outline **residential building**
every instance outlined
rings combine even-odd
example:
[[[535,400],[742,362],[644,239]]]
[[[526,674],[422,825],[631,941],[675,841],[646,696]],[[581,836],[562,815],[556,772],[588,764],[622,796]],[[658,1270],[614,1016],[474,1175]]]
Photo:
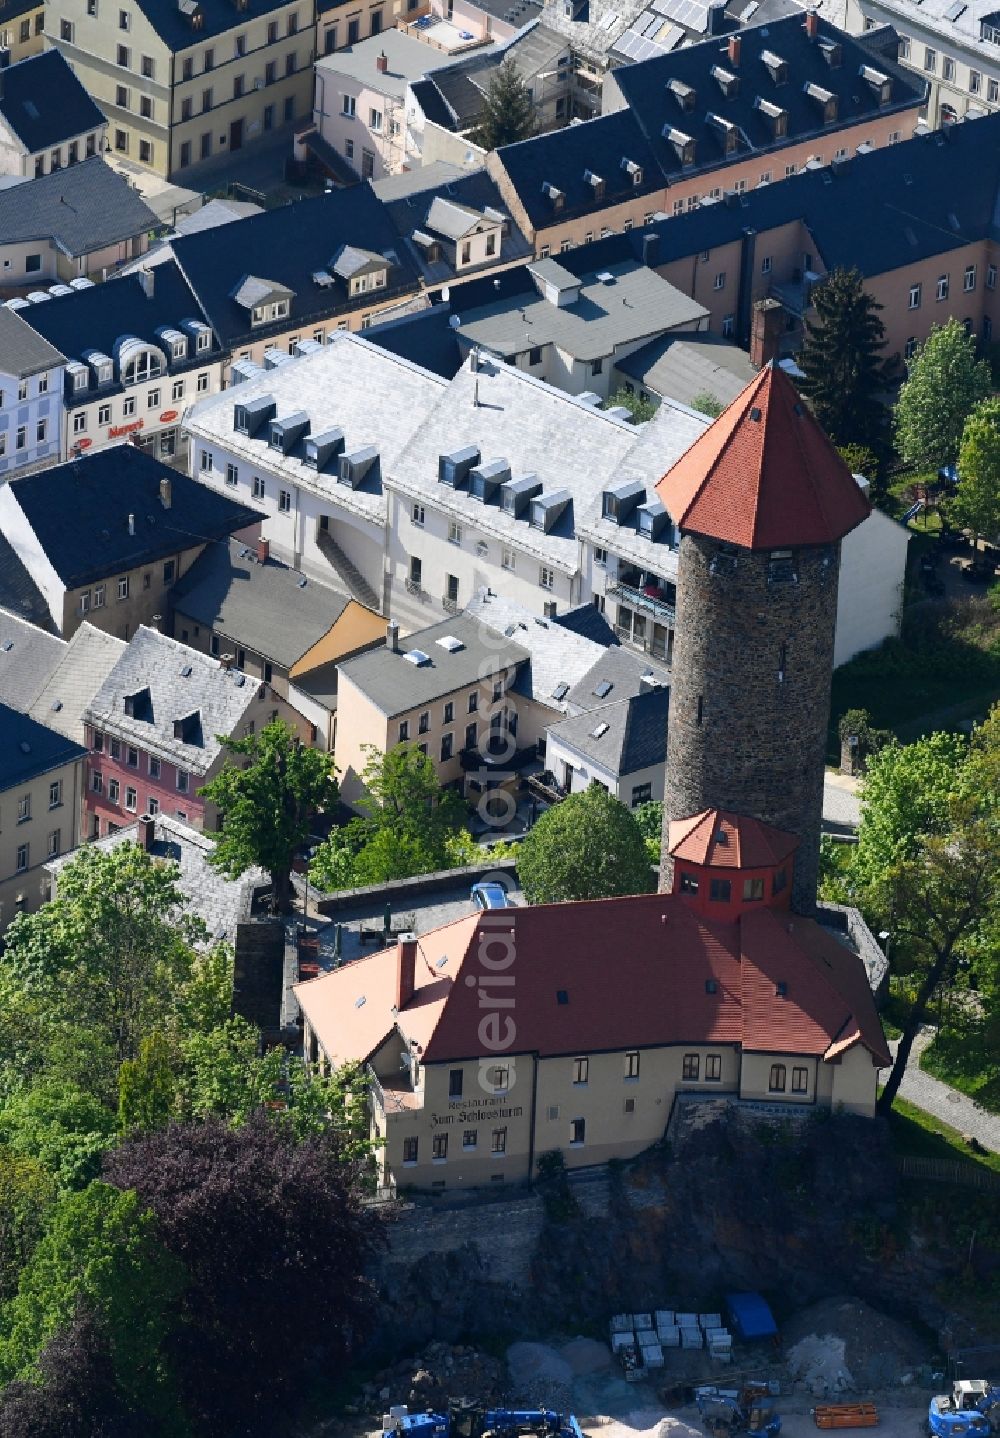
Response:
[[[336,1070],[349,1061],[366,1066],[381,1185],[436,1190],[522,1182],[536,1175],[539,1156],[557,1150],[569,1169],[632,1157],[663,1138],[675,1103],[696,1103],[720,1094],[778,1112],[794,1104],[800,1113],[839,1109],[870,1116],[874,1113],[878,1067],[891,1061],[861,960],[824,926],[806,917],[787,923],[787,879],[795,854],[765,865],[766,884],[760,879],[759,852],[749,854],[753,868],[733,864],[733,842],[723,863],[684,864],[702,891],[716,880],[737,895],[762,889],[762,900],[737,900],[727,921],[707,920],[689,888],[672,893],[593,902],[521,907],[463,918],[297,986],[307,1055]],[[512,983],[517,1002],[517,1030],[505,1020]],[[786,887],[773,892],[783,870]]]
[[[174,259],[172,241],[186,234],[199,233],[208,229],[214,229],[263,212],[263,207],[250,202],[208,197],[203,193],[201,207],[189,213],[179,216],[174,227],[160,237],[142,257],[123,267],[122,273],[130,273]]]
[[[56,51],[46,50],[5,68],[0,93],[0,174],[36,177],[71,166],[104,150],[107,119],[67,61]]]
[[[0,703],[25,712],[29,711],[65,651],[64,641],[40,628],[10,609],[0,607]]]
[[[142,624],[156,623],[167,616],[172,587],[208,545],[238,532],[255,538],[261,513],[182,475],[130,445],[121,445],[9,482],[0,488],[0,523],[8,548],[0,557],[0,598],[10,609],[20,604],[23,586],[30,585],[43,597],[48,627],[68,640],[84,621],[127,641]]]
[[[47,36],[109,117],[109,142],[117,163],[137,164],[157,174],[187,182],[201,163],[231,154],[261,139],[271,131],[305,117],[311,104],[315,13],[313,0],[254,0],[250,5],[234,5],[225,0],[193,0],[192,4],[165,5],[155,0],[129,0],[111,7],[88,0],[60,0],[58,7],[51,3]]]
[[[49,458],[58,459],[62,426],[64,355],[32,329],[17,313],[6,306],[0,304],[0,478],[7,479],[19,470]]]
[[[426,0],[316,0],[316,35],[315,54],[319,56],[328,55],[346,46],[352,46],[369,37],[377,36],[426,12]]]
[[[87,623],[76,629],[69,641],[57,640],[61,653],[37,696],[25,707],[30,717],[80,744],[85,744],[86,736],[83,714],[126,648],[126,642]]]
[[[191,472],[202,482],[264,512],[264,533],[276,558],[354,597],[367,608],[385,611],[386,482],[405,444],[445,387],[445,381],[352,335],[334,331],[327,346],[254,377],[191,411],[185,421],[191,444]]]
[[[175,258],[226,354],[226,383],[233,361],[249,359],[259,364],[307,339],[321,342],[340,329],[360,330],[414,296],[420,286],[417,271],[404,253],[384,208],[369,186],[357,185],[254,215],[227,231],[225,245],[211,232],[187,235],[173,242]]]
[[[385,639],[385,622],[381,615],[335,589],[325,586],[272,557],[268,540],[259,538],[252,546],[236,540],[207,546],[172,590],[173,634],[182,642],[229,661],[240,670],[271,685],[282,698],[291,698],[297,709],[306,712],[291,691],[314,671],[340,661]],[[328,714],[317,727],[329,731]]]
[[[70,293],[20,310],[21,317],[67,357],[63,408],[64,424],[60,453],[63,457],[117,445],[129,438],[152,457],[183,459],[182,413],[193,401],[222,389],[223,350],[176,262],[171,261],[98,287],[79,281]]]
[[[470,31],[479,41],[510,42],[533,21],[539,20],[545,8],[539,0],[449,0],[431,0],[430,13],[437,21],[449,20],[456,29]]]
[[[198,792],[227,762],[223,738],[242,738],[278,718],[289,724],[304,742],[309,742],[309,724],[267,685],[144,626],[140,626],[86,711],[87,743],[86,833],[89,838],[106,835],[142,816],[165,814],[210,832],[219,828],[219,812]]]
[[[929,87],[925,112],[929,124],[934,128],[1000,108],[1000,30],[993,0],[975,0],[957,5],[951,0],[927,0],[926,6],[918,0],[844,0],[844,24],[852,34],[862,35],[884,25],[891,25],[900,35],[899,63]]]
[[[80,277],[101,281],[128,261],[144,254],[150,233],[160,222],[131,184],[107,165],[99,155],[68,168],[0,190],[0,277],[5,290],[19,288],[36,290],[43,285],[67,286]]]
[[[743,30],[723,42],[712,40],[609,72],[605,80],[605,113],[595,120],[498,149],[485,161],[516,221],[542,257],[615,231],[642,226],[657,212],[675,217],[728,191],[743,192],[783,180],[809,165],[826,164],[853,154],[859,145],[877,149],[913,132],[925,92],[896,62],[894,33],[877,31],[859,41],[809,12]]]
[[[551,257],[508,270],[499,279],[487,277],[462,287],[453,307],[459,312],[458,337],[463,350],[480,349],[571,394],[590,393],[605,401],[616,387],[615,372],[618,361],[664,333],[697,330],[708,322],[708,310],[638,261],[629,260],[595,272],[576,274]]]
[[[429,306],[407,315],[372,326],[365,331],[365,338],[369,343],[446,380],[451,380],[462,366],[464,359],[453,327],[450,322],[452,317],[449,305],[440,304]]]
[[[4,7],[3,19],[0,23],[0,45],[9,52],[9,65],[43,52],[45,43],[44,28],[44,0],[11,0],[10,4]]]
[[[706,332],[670,332],[615,360],[610,386],[614,393],[621,389],[645,402],[657,404],[665,398],[686,405],[708,398],[721,408],[725,408],[757,373],[747,353],[728,340]]]
[[[36,911],[47,898],[50,887],[44,864],[78,843],[85,750],[81,745],[5,704],[0,704],[0,933],[17,914]]]

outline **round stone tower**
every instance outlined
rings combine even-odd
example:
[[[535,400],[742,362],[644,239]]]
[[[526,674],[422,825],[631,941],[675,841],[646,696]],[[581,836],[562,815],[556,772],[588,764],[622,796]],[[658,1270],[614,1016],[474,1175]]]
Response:
[[[856,481],[782,370],[768,365],[659,483],[658,493],[681,531],[668,738],[661,890],[671,890],[674,872],[665,833],[670,822],[718,806],[799,836],[800,845],[794,871],[792,905],[801,914],[815,908],[841,538],[869,515],[869,504]]]

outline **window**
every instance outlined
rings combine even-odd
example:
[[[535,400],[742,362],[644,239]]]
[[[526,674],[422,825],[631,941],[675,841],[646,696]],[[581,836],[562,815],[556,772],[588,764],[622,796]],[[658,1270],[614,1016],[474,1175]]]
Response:
[[[62,804],[62,781],[58,780],[50,783],[49,794],[49,810],[58,807]]]
[[[154,817],[160,813],[160,802],[158,798],[151,795],[147,795],[146,812],[149,816]]]
[[[501,565],[503,569],[510,571],[515,570],[515,551],[504,546],[501,551]]]
[[[717,1082],[721,1081],[721,1070],[722,1064],[721,1055],[717,1054],[709,1054],[705,1056],[705,1081],[710,1082]]]
[[[936,301],[942,301],[948,299],[949,287],[949,275],[943,275],[938,277],[936,285]]]
[[[584,1118],[576,1118],[571,1121],[570,1128],[570,1146],[582,1146],[585,1142],[586,1125]]]
[[[418,722],[418,733],[425,734],[429,732],[429,711],[424,711],[419,715]]]
[[[743,881],[743,897],[744,901],[753,901],[762,900],[764,896],[764,880],[761,878],[750,878]]]
[[[346,94],[342,96],[342,115],[352,118],[356,115],[356,97]]]
[[[477,1146],[477,1131],[474,1129],[468,1129],[463,1131],[463,1140],[462,1145],[464,1150],[474,1150]]]
[[[722,336],[725,338],[730,338],[734,335],[735,327],[735,318],[732,314],[723,318],[721,329]]]
[[[138,750],[134,746],[128,745],[126,748],[126,765],[137,769],[139,760]]]
[[[440,754],[441,762],[447,762],[453,757],[453,735],[449,733],[442,736],[440,747]]]
[[[164,586],[168,586],[173,583],[175,577],[176,567],[176,562],[172,560],[164,562],[163,569],[163,582]]]
[[[119,44],[116,49],[116,57],[118,66],[124,68],[129,68],[130,62],[130,52],[127,46]]]
[[[92,792],[99,794],[103,793],[103,777],[101,773],[96,772],[91,775],[91,788]]]
[[[930,47],[925,47],[924,62],[924,71],[930,73],[936,72],[937,64],[937,52]]]
[[[411,556],[409,568],[410,572],[409,577],[409,584],[415,589],[420,590],[422,583],[422,560],[416,556]]]
[[[135,812],[137,807],[137,790],[132,786],[127,786],[125,793],[125,808],[131,812]]]
[[[784,1092],[786,1087],[786,1065],[777,1063],[770,1066],[769,1081],[769,1092]]]
[[[589,1070],[589,1057],[578,1057],[573,1060],[573,1083],[576,1085],[586,1085],[588,1082]]]
[[[16,872],[21,873],[26,871],[29,866],[29,844],[25,843],[17,847],[16,856]]]
[[[462,528],[457,522],[450,522],[448,529],[448,542],[457,545],[461,545],[462,541]]]
[[[373,133],[380,133],[382,129],[383,113],[377,109],[371,108],[370,113],[369,126]]]
[[[491,1137],[491,1152],[494,1154],[505,1154],[506,1150],[507,1132],[506,1127],[493,1129]]]
[[[232,462],[226,464],[226,481],[227,485],[234,486],[238,485],[238,466]]]
[[[651,783],[644,783],[644,784],[632,787],[631,796],[631,807],[634,808],[651,801],[652,794],[651,793],[652,787]]]
[[[425,509],[423,505],[414,502],[411,512],[411,520],[413,524],[423,528],[425,522]]]
[[[699,1079],[700,1067],[700,1056],[697,1054],[684,1054],[682,1061],[682,1081],[687,1082],[697,1082]]]
[[[713,283],[714,290],[720,291],[725,288],[726,276],[725,272],[721,272],[715,275]]]
[[[202,113],[211,110],[213,102],[213,91],[210,87],[202,91]]]
[[[625,1054],[624,1062],[625,1066],[624,1071],[624,1078],[627,1080],[638,1080],[640,1072],[640,1055],[638,1051],[630,1051]]]
[[[603,371],[603,358],[598,358],[593,361],[591,365],[591,376],[599,376]]]
[[[975,70],[970,70],[968,86],[970,94],[977,95],[981,92],[982,77],[981,73]]]
[[[460,1099],[463,1094],[463,1085],[464,1075],[462,1069],[453,1069],[449,1071],[449,1084],[448,1095],[449,1099]]]
[[[61,849],[61,830],[57,828],[49,833],[47,841],[47,856],[52,859],[59,854]]]
[[[161,762],[159,758],[150,754],[148,757],[148,771],[150,780],[159,780],[161,772]]]
[[[77,434],[85,432],[87,428],[87,414],[84,412],[79,412],[73,415],[73,433]]]
[[[189,789],[189,776],[187,772],[179,769],[176,772],[175,782],[177,791],[181,793],[187,793]]]
[[[129,592],[129,581],[128,576],[123,576],[118,579],[117,586],[117,596],[119,601],[127,599]]]
[[[551,591],[554,587],[554,572],[550,567],[542,566],[539,572],[539,583],[542,588]]]
[[[31,797],[30,793],[20,797],[18,801],[18,814],[17,823],[21,824],[31,819]]]
[[[120,797],[120,783],[116,778],[110,778],[108,785],[108,798],[111,803],[118,804]]]
[[[438,1162],[447,1160],[448,1134],[436,1134],[432,1136],[432,1160]]]
[[[681,874],[680,892],[695,895],[699,892],[699,881],[697,875],[689,872],[685,872]]]
[[[970,265],[965,268],[963,280],[963,291],[970,292],[975,290],[976,286],[977,269],[976,265]]]
[[[919,282],[911,285],[909,290],[908,309],[913,310],[919,308],[921,303],[922,290],[922,286]]]
[[[254,477],[253,482],[253,494],[254,498],[259,499],[265,498],[266,492],[266,487],[264,479],[260,477]]]
[[[26,437],[27,431],[25,426],[19,426],[16,432],[15,446],[16,450],[23,450],[26,446],[27,442]]]
[[[404,1165],[415,1165],[418,1160],[418,1138],[413,1137],[403,1139],[403,1161]]]
[[[918,342],[916,337],[909,337],[906,341],[904,347],[904,357],[907,361],[913,357],[918,347]]]
[[[996,289],[997,271],[997,266],[994,264],[988,264],[986,271],[985,284],[987,289],[992,290]]]
[[[210,47],[204,51],[203,70],[208,72],[214,69],[214,49]]]
[[[198,374],[196,382],[196,389],[197,393],[204,393],[208,390],[209,377],[207,372],[202,372]],[[197,347],[200,349],[207,348],[210,343],[210,336],[205,333],[198,335]]]
[[[154,409],[159,408],[161,399],[161,393],[159,389],[153,389],[147,392],[147,409]]]
[[[449,724],[453,722],[454,714],[454,702],[449,702],[444,705],[443,714],[443,724]]]
[[[772,269],[772,256],[766,256],[762,258],[761,265],[761,274],[769,274]]]
[[[727,879],[712,879],[710,882],[710,899],[719,902],[729,902],[731,898],[731,881]]]
[[[122,411],[123,417],[128,418],[135,414],[136,406],[136,397],[134,395],[123,398]]]
[[[233,84],[233,99],[241,98],[244,92],[244,76],[239,75],[234,77]]]
[[[996,79],[989,79],[987,89],[987,98],[990,103],[996,103],[1000,97],[1000,82]]]
[[[956,69],[954,59],[945,56],[942,63],[942,77],[944,81],[953,82],[955,78]]]
[[[450,574],[446,574],[446,592],[445,597],[449,604],[457,604],[459,591],[459,581],[458,577]]]
[[[291,492],[283,489],[279,491],[279,511],[283,513],[289,513],[291,510]]]
[[[60,21],[60,39],[65,42],[72,43],[74,36],[74,25],[69,21],[64,19]]]
[[[117,761],[121,758],[121,741],[113,737],[109,742],[109,751],[111,758]]]
[[[464,747],[469,750],[474,749],[478,741],[478,728],[475,722],[467,725],[465,729],[465,736]]]
[[[41,444],[45,442],[47,434],[47,420],[39,420],[36,425],[36,443]]]
[[[808,1070],[804,1067],[793,1067],[792,1073],[791,1092],[803,1094],[808,1092]]]

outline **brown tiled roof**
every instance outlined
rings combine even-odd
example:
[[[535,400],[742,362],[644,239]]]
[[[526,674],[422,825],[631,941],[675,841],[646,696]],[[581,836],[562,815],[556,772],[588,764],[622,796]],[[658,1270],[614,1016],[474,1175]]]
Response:
[[[762,371],[660,480],[656,490],[678,527],[753,551],[833,543],[865,520],[871,508],[851,473],[783,370],[771,363]]]
[[[750,817],[716,809],[709,809],[691,817],[672,821],[669,826],[668,851],[672,856],[701,866],[722,867],[741,869],[764,868],[779,864],[797,848],[800,839],[794,834],[772,827]]]

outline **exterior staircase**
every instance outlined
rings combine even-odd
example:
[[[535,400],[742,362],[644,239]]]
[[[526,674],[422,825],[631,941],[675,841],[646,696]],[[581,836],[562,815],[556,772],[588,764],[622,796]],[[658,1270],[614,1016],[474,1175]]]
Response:
[[[317,546],[336,573],[347,592],[360,603],[380,614],[382,606],[380,599],[371,586],[364,578],[329,533],[321,530],[316,537]]]

